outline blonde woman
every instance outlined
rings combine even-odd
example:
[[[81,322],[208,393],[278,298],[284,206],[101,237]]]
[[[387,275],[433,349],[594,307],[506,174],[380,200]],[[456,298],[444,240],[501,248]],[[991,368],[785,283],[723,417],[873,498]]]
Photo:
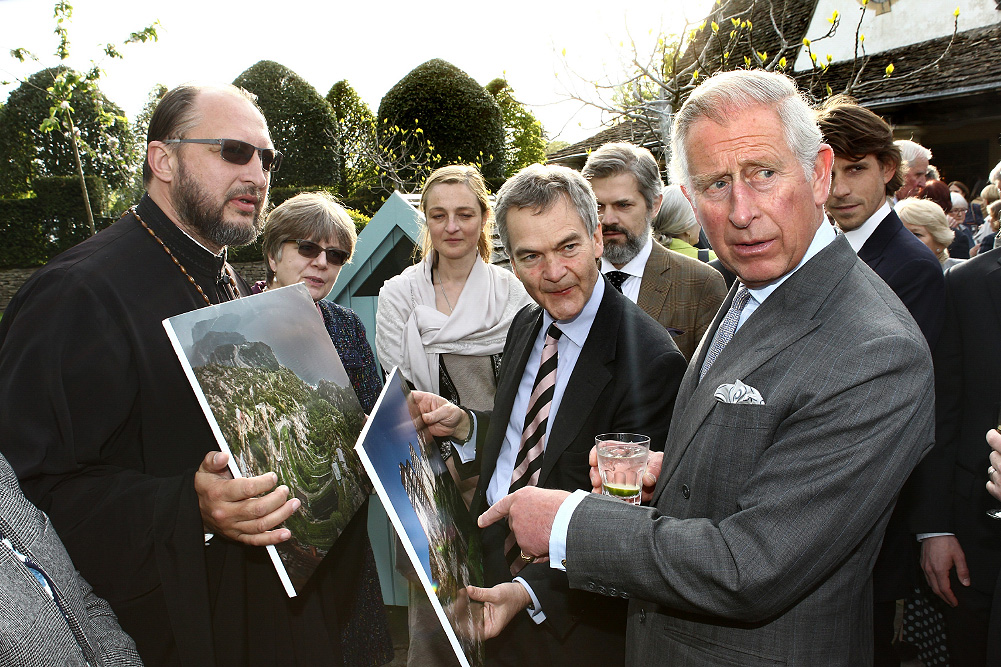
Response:
[[[426,221],[421,230],[421,261],[385,283],[379,294],[376,328],[376,353],[385,372],[396,365],[416,389],[442,395],[455,403],[474,409],[491,410],[496,386],[496,373],[510,323],[516,313],[531,300],[513,273],[489,263],[493,217],[484,180],[475,166],[451,165],[435,170],[424,185],[420,206]]]
[[[959,259],[950,258],[948,248],[954,239],[955,233],[949,226],[948,218],[940,206],[931,200],[925,199],[908,198],[899,202],[896,206],[895,210],[905,227],[934,252],[943,267],[943,271],[963,261]]]
[[[425,183],[419,206],[426,220],[421,232],[421,261],[385,283],[379,294],[376,327],[376,353],[385,372],[396,366],[416,389],[441,395],[457,405],[480,410],[491,410],[493,404],[500,359],[513,316],[532,300],[513,273],[489,263],[493,214],[484,180],[475,166],[452,165],[436,169]],[[408,660],[409,665],[457,665],[452,649],[425,594],[397,544],[397,567],[410,581],[410,602],[408,614],[410,637]],[[468,508],[479,476],[460,476],[448,441],[441,441],[442,454]]]

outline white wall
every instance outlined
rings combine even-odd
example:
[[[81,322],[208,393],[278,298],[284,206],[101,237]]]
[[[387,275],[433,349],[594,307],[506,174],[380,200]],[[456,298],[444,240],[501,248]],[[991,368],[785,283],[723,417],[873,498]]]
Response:
[[[1001,22],[1001,14],[994,0],[893,0],[890,10],[878,16],[873,10],[875,3],[870,0],[860,31],[865,37],[864,45],[869,54],[949,35],[953,28],[953,13],[958,6],[960,12],[958,28],[960,32]],[[818,57],[818,62],[826,60],[826,55],[831,54],[834,62],[851,59],[854,55],[856,29],[862,9],[860,0],[818,0],[817,7],[806,35],[812,41],[811,48]],[[819,37],[825,34],[831,25],[828,20],[836,9],[841,14],[841,22],[836,34],[831,38],[815,41]],[[795,64],[796,71],[809,68],[808,57],[804,48]]]

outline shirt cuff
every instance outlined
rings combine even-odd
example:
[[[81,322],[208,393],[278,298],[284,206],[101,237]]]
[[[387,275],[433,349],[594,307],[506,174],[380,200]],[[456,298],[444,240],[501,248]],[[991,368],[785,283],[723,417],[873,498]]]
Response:
[[[475,415],[470,410],[467,414],[471,416],[471,431],[467,442],[460,444],[453,441],[453,450],[458,454],[459,458],[462,463],[468,463],[474,460],[476,456],[476,449],[477,421]]]
[[[949,536],[954,536],[954,533],[942,532],[935,533],[921,533],[916,535],[917,541],[922,542],[926,539],[934,537]]]
[[[531,586],[527,583],[525,579],[521,577],[516,577],[512,580],[522,585],[528,593],[532,601],[530,606],[525,610],[536,624],[541,624],[546,620],[546,616],[541,607],[541,605]]]
[[[582,490],[576,490],[563,501],[555,517],[551,533],[549,547],[550,566],[561,571],[566,571],[566,543],[570,520],[575,509],[590,492]]]

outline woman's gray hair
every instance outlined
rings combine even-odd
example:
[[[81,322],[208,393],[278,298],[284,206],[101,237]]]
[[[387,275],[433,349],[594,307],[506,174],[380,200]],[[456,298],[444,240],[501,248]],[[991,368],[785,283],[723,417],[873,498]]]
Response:
[[[656,198],[663,186],[658,164],[651,152],[646,148],[627,143],[610,143],[602,146],[590,154],[581,172],[584,178],[590,181],[595,178],[604,178],[613,177],[623,173],[630,173],[635,177],[638,189],[646,203],[648,212],[652,211]]]
[[[511,248],[508,233],[506,216],[511,209],[530,208],[536,213],[544,213],[563,198],[572,203],[583,223],[589,236],[593,236],[598,227],[597,203],[590,185],[581,174],[564,166],[533,164],[523,169],[506,181],[498,192],[494,212],[498,233],[506,251],[510,256]]]
[[[680,186],[676,184],[665,186],[662,191],[663,199],[660,210],[653,222],[653,229],[655,233],[671,238],[677,237],[697,223],[693,207],[682,191]]]
[[[347,253],[349,263],[357,238],[354,223],[346,211],[333,196],[325,191],[300,193],[273,209],[268,216],[262,233],[261,240],[268,286],[274,281],[275,275],[270,267],[269,258],[280,263],[285,242],[289,240],[305,239],[320,243],[330,240]]]
[[[730,123],[734,112],[760,106],[774,108],[780,119],[787,145],[794,152],[808,182],[812,179],[817,157],[822,141],[822,135],[810,105],[799,91],[791,78],[783,74],[758,70],[737,70],[714,74],[692,92],[675,117],[672,130],[672,148],[671,171],[672,180],[691,190],[691,176],[688,165],[687,144],[688,135],[692,127],[698,120],[707,119],[721,125]]]
[[[902,221],[907,224],[925,227],[936,242],[948,248],[954,240],[956,234],[949,226],[947,217],[941,207],[932,200],[910,197],[898,202],[894,209]]]

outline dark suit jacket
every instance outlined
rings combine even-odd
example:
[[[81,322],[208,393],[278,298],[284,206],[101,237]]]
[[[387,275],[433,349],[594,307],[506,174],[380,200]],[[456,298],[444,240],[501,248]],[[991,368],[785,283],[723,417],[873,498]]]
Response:
[[[862,667],[872,662],[871,570],[900,485],[933,441],[932,366],[926,343],[910,315],[881,279],[859,261],[846,239],[840,236],[787,279],[744,323],[700,383],[698,373],[727,302],[691,362],[680,389],[653,507],[624,508],[590,495],[574,511],[567,537],[566,571],[572,587],[630,597],[627,664],[698,667],[778,665]],[[725,403],[714,399],[718,387],[739,380],[759,390],[764,405]]]
[[[665,327],[681,332],[674,336],[674,341],[686,359],[690,359],[695,349],[726,296],[726,287],[720,274],[704,263],[668,249],[653,241],[651,254],[645,266],[637,302],[639,307]]]
[[[921,533],[946,532],[955,534],[965,554],[973,590],[989,598],[995,595],[1001,561],[1001,523],[986,516],[986,511],[999,505],[985,490],[989,448],[985,441],[985,432],[998,426],[1001,403],[1001,355],[984,355],[985,346],[995,347],[1001,336],[1001,252],[989,252],[957,265],[945,274],[946,296],[945,324],[934,355],[936,375],[936,446],[913,475],[918,489],[912,513],[912,526]],[[1001,637],[1001,615],[993,614],[991,636]],[[961,595],[962,589],[953,577],[953,590]],[[996,657],[1001,658],[1000,646]]]
[[[552,425],[538,486],[568,490],[590,489],[588,456],[597,434],[609,432],[634,432],[650,435],[653,448],[661,449],[668,431],[671,413],[686,362],[666,331],[606,282],[603,298]],[[488,656],[494,664],[529,665],[622,665],[624,658],[625,605],[596,595],[569,590],[565,575],[543,563],[526,566],[521,573],[539,598],[547,619],[539,628],[525,613],[520,613],[503,634],[488,644]],[[542,309],[534,304],[519,312],[509,329],[492,414],[477,413],[481,477],[471,506],[475,517],[487,508],[486,491],[495,468],[519,384],[542,322]],[[487,584],[491,585],[512,579],[503,555],[504,530],[492,525],[483,534]]]
[[[930,348],[934,349],[944,321],[944,283],[941,264],[930,249],[903,225],[892,208],[859,251],[858,256],[885,281],[905,305],[921,329]],[[913,491],[912,485],[907,485],[902,493],[886,531],[883,544],[873,572],[874,601],[885,602],[909,597],[918,581],[918,543],[908,528],[905,518]]]
[[[0,455],[0,537],[8,539],[16,550],[37,564],[54,583],[55,602],[46,595],[35,578],[9,548],[0,544],[0,664],[30,667],[44,667],[50,665],[137,666],[142,664],[133,641],[120,627],[108,603],[96,595],[76,570],[47,516],[24,498],[13,471],[5,459]]]
[[[896,213],[891,210],[859,251],[858,256],[886,282],[911,313],[925,337],[930,349],[934,349],[944,321],[944,284],[941,265],[933,252],[904,227]]]

